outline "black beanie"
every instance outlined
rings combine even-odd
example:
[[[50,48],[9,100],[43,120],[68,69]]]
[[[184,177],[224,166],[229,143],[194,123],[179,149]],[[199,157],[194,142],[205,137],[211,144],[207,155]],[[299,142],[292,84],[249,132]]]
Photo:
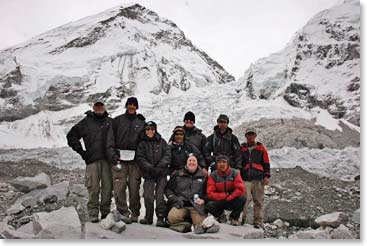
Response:
[[[184,122],[185,120],[189,120],[195,123],[195,114],[193,112],[189,111],[185,114],[184,118]]]
[[[152,121],[149,121],[144,124],[144,129],[146,129],[148,127],[154,127],[154,128],[157,132],[157,124],[156,123]]]
[[[131,104],[135,105],[137,109],[139,108],[138,101],[136,97],[129,97],[126,102],[125,107],[126,109],[128,105]]]
[[[222,114],[220,115],[219,116],[217,120],[218,123],[220,120],[224,120],[227,121],[228,125],[229,123],[229,119],[227,115]]]

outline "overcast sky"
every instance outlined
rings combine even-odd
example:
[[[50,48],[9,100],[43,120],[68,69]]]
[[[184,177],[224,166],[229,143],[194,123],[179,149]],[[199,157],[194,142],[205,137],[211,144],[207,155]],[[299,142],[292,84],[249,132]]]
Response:
[[[296,31],[303,27],[310,18],[320,11],[342,2],[342,0],[216,0],[136,0],[141,4],[176,23],[193,43],[205,51],[228,71],[237,78],[242,75],[251,63],[283,48],[292,37]],[[1,32],[0,49],[25,41],[31,37],[56,27],[105,10],[132,1],[109,0],[1,0],[0,5],[0,28]]]

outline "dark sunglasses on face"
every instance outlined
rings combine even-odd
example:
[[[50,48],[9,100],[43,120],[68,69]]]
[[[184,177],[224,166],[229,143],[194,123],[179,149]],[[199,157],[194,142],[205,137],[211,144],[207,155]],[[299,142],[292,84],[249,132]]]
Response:
[[[246,134],[244,135],[251,136],[255,135],[255,133],[253,132],[249,132]]]
[[[147,128],[146,127],[145,131],[155,131],[155,129],[153,128],[149,128],[151,127]]]
[[[219,120],[219,124],[220,123],[226,124],[228,122],[224,120]]]
[[[181,133],[175,133],[175,136],[183,136],[185,134]]]

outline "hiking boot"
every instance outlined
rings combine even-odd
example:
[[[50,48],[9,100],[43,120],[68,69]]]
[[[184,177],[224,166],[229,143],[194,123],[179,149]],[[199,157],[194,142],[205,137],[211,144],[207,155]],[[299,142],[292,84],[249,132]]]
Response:
[[[254,228],[259,229],[264,229],[264,226],[263,225],[258,223],[254,223],[253,227],[254,225]]]
[[[178,222],[180,223],[171,224],[169,227],[169,229],[182,233],[192,232],[191,231],[191,223],[187,222]]]
[[[238,220],[240,219],[235,219],[231,218],[230,220],[230,224],[233,226],[240,226],[241,224],[242,223]]]
[[[226,223],[227,221],[227,217],[224,212],[216,219],[219,223]]]
[[[98,216],[94,215],[93,215],[88,216],[90,217],[90,221],[93,223],[98,223],[99,221],[99,220]]]
[[[215,224],[212,225],[212,226],[206,229],[206,233],[215,233],[219,231],[220,227],[219,225]]]
[[[194,233],[197,234],[201,234],[205,233],[205,230],[202,225],[196,225],[194,228]]]
[[[132,222],[130,217],[129,216],[121,215],[121,217],[120,217],[123,222],[127,224],[131,224]]]
[[[131,217],[131,222],[133,223],[137,223],[138,221],[139,216],[133,215]]]
[[[169,226],[164,217],[158,217],[157,220],[156,226],[159,227],[161,227],[168,228]]]
[[[140,219],[139,223],[145,225],[152,225],[153,223],[153,221],[151,220],[149,220],[145,218],[141,219]]]

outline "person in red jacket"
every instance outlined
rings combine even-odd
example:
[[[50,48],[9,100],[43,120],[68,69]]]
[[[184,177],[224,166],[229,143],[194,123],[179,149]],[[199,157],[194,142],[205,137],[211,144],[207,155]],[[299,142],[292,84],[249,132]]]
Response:
[[[223,223],[227,220],[224,213],[224,210],[231,210],[230,218],[230,224],[236,226],[240,225],[239,217],[244,207],[246,200],[245,195],[245,189],[240,173],[236,169],[229,167],[229,158],[223,155],[218,155],[216,158],[216,169],[208,178],[207,188],[207,192],[208,202],[206,207],[211,214],[216,217],[219,222]]]
[[[242,151],[243,168],[241,170],[241,176],[244,182],[247,191],[246,195],[246,203],[243,211],[242,218],[242,224],[245,224],[247,215],[248,208],[250,207],[250,202],[253,201],[254,216],[253,217],[253,224],[255,228],[263,228],[264,208],[264,185],[269,185],[271,176],[270,171],[270,162],[267,150],[261,143],[256,141],[257,134],[256,133],[256,129],[252,128],[248,128],[245,133],[245,135],[247,142],[241,145]]]

